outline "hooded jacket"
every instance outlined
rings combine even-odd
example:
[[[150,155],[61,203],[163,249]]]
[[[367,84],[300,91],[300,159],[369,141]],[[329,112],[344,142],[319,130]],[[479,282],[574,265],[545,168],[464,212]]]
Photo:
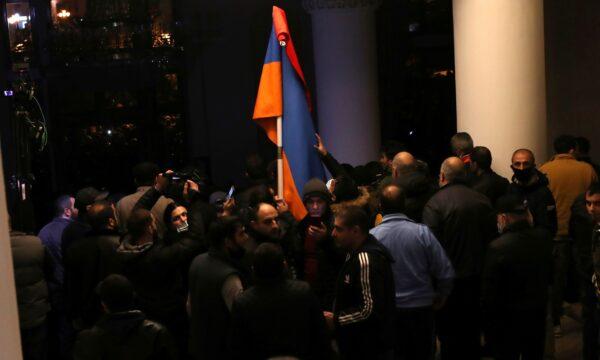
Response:
[[[376,358],[378,354],[384,353],[393,348],[394,336],[395,297],[393,274],[391,267],[393,259],[388,250],[369,234],[367,239],[359,249],[348,254],[337,279],[335,300],[333,310],[337,336],[340,347],[340,351],[343,358]]]
[[[102,359],[121,360],[174,360],[178,359],[173,340],[167,331],[162,325],[146,319],[145,315],[139,311],[129,311],[105,315],[93,328],[81,332],[75,344],[73,354],[74,360],[98,360]]]
[[[550,233],[553,238],[557,232],[557,212],[555,200],[552,193],[548,187],[549,183],[548,178],[542,173],[537,168],[530,180],[526,183],[521,183],[513,176],[511,185],[510,183],[507,193],[520,196],[527,199],[528,207],[533,217],[534,222],[534,226],[538,226],[546,228]]]

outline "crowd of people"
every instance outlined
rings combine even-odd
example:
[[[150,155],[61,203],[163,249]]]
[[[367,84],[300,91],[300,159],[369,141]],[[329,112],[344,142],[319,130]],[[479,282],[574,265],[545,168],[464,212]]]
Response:
[[[474,145],[469,133],[457,133],[451,140],[453,156],[444,160],[437,175],[398,142],[385,143],[378,161],[355,167],[337,162],[318,136],[315,148],[333,180],[311,179],[300,193],[308,215],[296,220],[276,191],[273,173],[257,156],[248,157],[247,187],[229,192],[216,191],[172,170],[163,171],[148,161],[134,167],[136,193],[117,199],[90,186],[56,200],[56,217],[35,236],[12,230],[11,235],[24,359],[264,359],[281,357],[304,359],[404,359],[408,360],[453,359],[540,359],[553,357],[554,337],[561,336],[561,320],[572,269],[576,269],[576,300],[582,302],[584,359],[598,359],[600,272],[600,188],[597,175],[598,166],[589,159],[589,140],[563,135],[554,140],[555,156],[538,168],[533,151],[516,148],[510,163],[514,176],[509,180],[492,171],[492,154],[488,148]]]

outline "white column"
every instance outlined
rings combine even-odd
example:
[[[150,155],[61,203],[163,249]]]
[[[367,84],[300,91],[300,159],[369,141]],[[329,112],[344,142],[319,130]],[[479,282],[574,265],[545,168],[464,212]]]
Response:
[[[456,80],[457,124],[458,131],[465,131],[471,134],[476,145],[489,147],[494,157],[493,166],[496,171],[504,176],[510,176],[510,159],[513,151],[519,148],[530,148],[535,154],[539,165],[547,159],[544,34],[543,0],[454,0],[453,6]]]
[[[355,165],[363,164],[369,161],[377,160],[380,143],[380,136],[375,16],[374,12],[380,1],[376,0],[303,0],[304,8],[311,13],[316,84],[316,95],[320,134],[326,146],[341,163],[349,163]]]
[[[2,163],[0,160],[0,310],[0,349],[0,359],[13,359],[17,360],[22,359],[18,312],[12,256],[8,222],[9,216],[8,216]]]

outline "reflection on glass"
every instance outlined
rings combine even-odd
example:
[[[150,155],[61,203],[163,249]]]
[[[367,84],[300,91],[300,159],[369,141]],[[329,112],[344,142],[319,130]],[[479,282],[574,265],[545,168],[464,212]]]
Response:
[[[31,54],[32,48],[30,15],[30,11],[28,1],[24,0],[22,1],[12,1],[6,4],[8,29],[9,33],[9,43],[12,62],[14,67],[19,68],[27,67]]]

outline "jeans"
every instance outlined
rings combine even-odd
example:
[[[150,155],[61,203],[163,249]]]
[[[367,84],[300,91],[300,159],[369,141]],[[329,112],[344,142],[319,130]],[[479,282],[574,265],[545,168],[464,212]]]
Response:
[[[395,359],[400,360],[410,360],[414,359],[429,360],[433,358],[434,340],[434,312],[432,307],[420,307],[416,308],[400,308],[396,309],[396,317],[395,322],[396,328]]]

